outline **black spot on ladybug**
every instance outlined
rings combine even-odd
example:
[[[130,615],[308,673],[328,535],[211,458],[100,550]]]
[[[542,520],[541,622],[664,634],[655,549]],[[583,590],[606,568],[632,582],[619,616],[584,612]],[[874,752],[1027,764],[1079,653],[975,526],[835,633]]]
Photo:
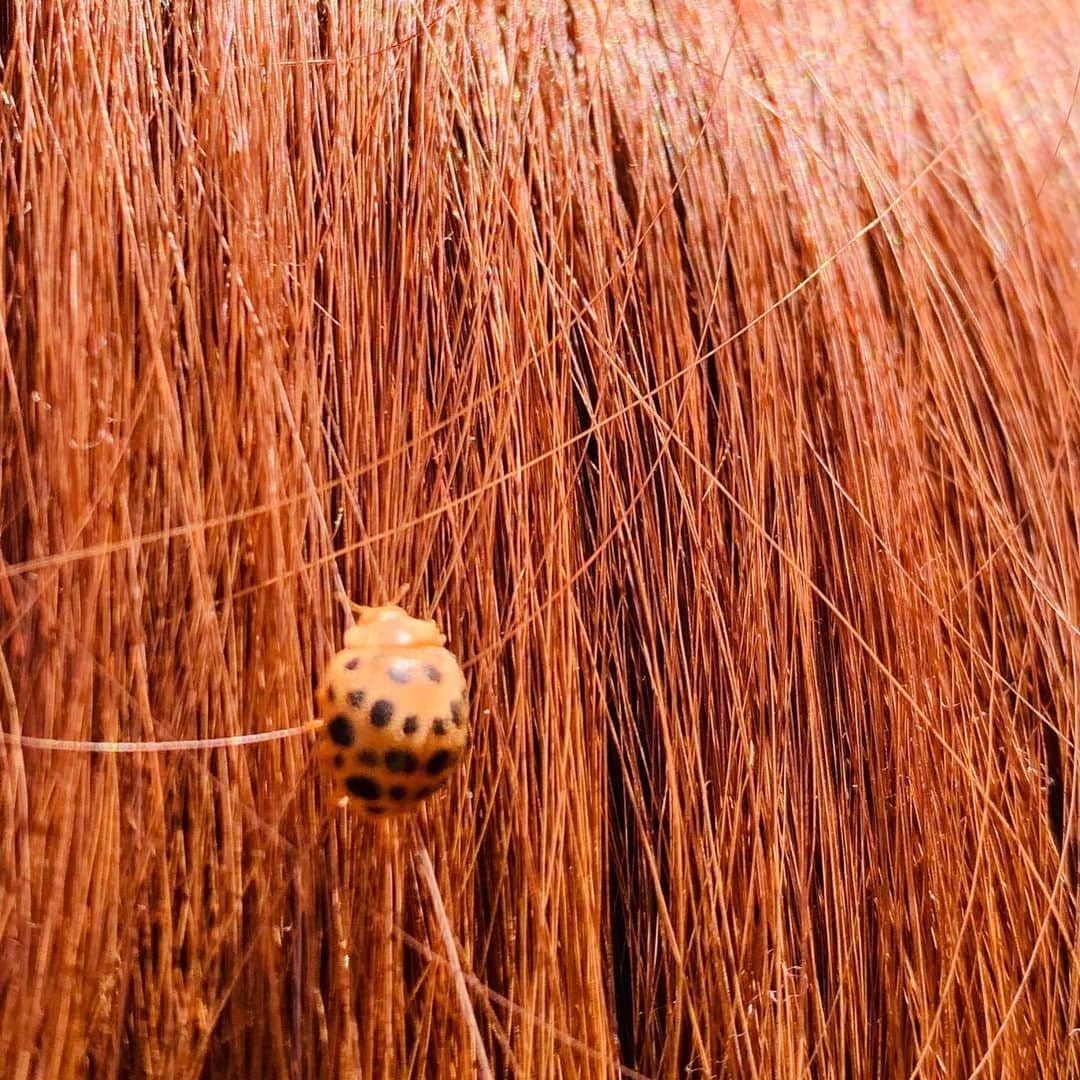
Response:
[[[345,759],[343,754],[338,753],[333,756],[333,764],[335,768],[340,769],[344,767]]]
[[[437,736],[442,736],[446,734],[448,730],[447,721],[440,719],[436,719],[432,725],[432,733]]]
[[[367,800],[378,799],[381,795],[381,790],[378,784],[368,776],[360,775],[353,775],[346,779],[345,784],[350,793],[360,798]]]
[[[347,670],[355,670],[359,665],[359,657],[353,656],[344,665]]]
[[[374,750],[368,749],[359,750],[356,756],[358,763],[375,767],[378,763],[378,755]]]
[[[348,704],[352,707],[358,709],[362,708],[365,698],[363,691],[352,691],[347,694]]]
[[[327,726],[330,738],[339,745],[346,747],[352,746],[354,739],[354,732],[351,720],[347,716],[339,715],[331,720]]]
[[[453,753],[447,750],[439,750],[431,756],[426,765],[426,770],[429,775],[436,775],[442,772],[446,769],[453,763],[454,757]]]
[[[451,714],[453,722],[456,726],[460,726],[463,721],[465,709],[464,704],[459,698],[451,704]]]
[[[387,752],[384,759],[386,767],[393,773],[401,773],[405,774],[415,772],[418,766],[417,757],[412,753],[406,750],[394,749]]]
[[[414,670],[414,666],[412,662],[405,660],[393,660],[387,668],[387,673],[390,679],[395,682],[401,684],[406,684],[410,682],[413,676]]]
[[[393,706],[391,702],[384,699],[380,699],[372,706],[371,713],[371,722],[375,727],[382,728],[388,725],[393,716]]]
[[[401,801],[405,799],[407,794],[407,789],[403,786],[397,785],[389,788],[388,793],[390,798],[396,801]]]
[[[419,722],[417,716],[413,715],[406,718],[403,725],[403,732],[406,734],[413,734],[418,730]]]
[[[425,673],[429,681],[433,683],[440,683],[442,680],[442,674],[438,667],[432,664],[427,664],[425,667]]]

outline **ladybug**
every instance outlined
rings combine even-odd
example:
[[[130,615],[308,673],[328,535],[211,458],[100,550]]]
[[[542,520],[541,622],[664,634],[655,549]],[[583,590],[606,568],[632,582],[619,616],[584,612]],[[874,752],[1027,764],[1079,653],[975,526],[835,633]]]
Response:
[[[395,604],[379,607],[355,607],[358,622],[345,633],[343,650],[330,659],[315,698],[320,721],[315,755],[323,771],[333,780],[336,796],[367,816],[407,812],[440,789],[459,764],[468,740],[468,705],[466,679],[455,657],[444,646],[446,639],[434,622],[413,618]]]

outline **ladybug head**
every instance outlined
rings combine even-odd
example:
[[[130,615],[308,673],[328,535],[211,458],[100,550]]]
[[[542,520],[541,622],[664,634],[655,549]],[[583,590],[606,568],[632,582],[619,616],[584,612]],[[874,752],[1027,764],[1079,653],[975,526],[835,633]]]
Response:
[[[397,605],[386,605],[379,607],[355,606],[357,622],[345,632],[344,641],[345,648],[360,648],[374,646],[442,646],[446,639],[433,621],[412,618]]]

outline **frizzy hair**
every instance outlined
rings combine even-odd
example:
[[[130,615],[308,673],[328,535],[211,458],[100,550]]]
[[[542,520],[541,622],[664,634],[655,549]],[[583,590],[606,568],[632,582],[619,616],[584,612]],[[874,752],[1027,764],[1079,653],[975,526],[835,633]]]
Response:
[[[1080,689],[1077,70],[1069,5],[759,2],[645,5],[151,3],[0,4],[0,180],[6,232],[0,269],[0,1057],[22,1076],[466,1076],[480,1044],[495,1076],[1067,1076],[1080,1072],[1076,814]],[[311,761],[312,690],[343,632],[343,597],[436,618],[467,671],[474,745],[448,792],[403,824],[366,824],[333,807]]]

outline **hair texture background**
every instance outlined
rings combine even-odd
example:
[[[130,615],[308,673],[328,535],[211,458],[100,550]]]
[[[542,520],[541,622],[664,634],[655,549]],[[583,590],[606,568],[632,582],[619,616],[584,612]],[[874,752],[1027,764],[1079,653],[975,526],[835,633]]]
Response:
[[[458,940],[485,1046],[498,1076],[1066,1076],[1080,1073],[1076,804],[1080,698],[1080,401],[1075,11],[1069,3],[535,4],[36,2],[0,5],[0,179],[5,231],[0,273],[0,698],[5,733],[80,739],[200,738],[289,728],[311,717],[311,688],[343,630],[333,568],[361,603],[393,600],[443,625],[472,682],[474,749],[445,797],[418,817]],[[69,754],[0,743],[0,1057],[16,1076],[267,1077],[469,1075],[470,1044],[405,825],[361,825],[329,806],[302,738],[266,744],[158,755]]]

